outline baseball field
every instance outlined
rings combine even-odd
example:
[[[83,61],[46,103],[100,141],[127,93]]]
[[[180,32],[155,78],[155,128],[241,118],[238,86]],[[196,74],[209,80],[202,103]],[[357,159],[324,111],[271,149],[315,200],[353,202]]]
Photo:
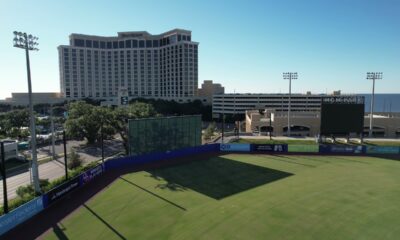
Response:
[[[370,157],[269,155],[226,154],[183,164],[123,175],[57,224],[43,235],[43,239],[232,239],[397,239],[400,235],[400,161]]]

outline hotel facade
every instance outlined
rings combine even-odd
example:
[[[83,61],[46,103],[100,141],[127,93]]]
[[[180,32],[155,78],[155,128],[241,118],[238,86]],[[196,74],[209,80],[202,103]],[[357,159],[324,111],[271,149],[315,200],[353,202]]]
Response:
[[[62,45],[58,47],[61,94],[67,99],[74,99],[87,98],[111,100],[118,97],[121,91],[126,92],[130,98],[137,98],[141,97],[148,98],[175,99],[189,99],[197,95],[198,83],[198,42],[192,42],[191,31],[179,29],[175,29],[158,35],[152,35],[145,31],[119,32],[118,36],[108,37],[77,34],[70,34],[70,45]]]

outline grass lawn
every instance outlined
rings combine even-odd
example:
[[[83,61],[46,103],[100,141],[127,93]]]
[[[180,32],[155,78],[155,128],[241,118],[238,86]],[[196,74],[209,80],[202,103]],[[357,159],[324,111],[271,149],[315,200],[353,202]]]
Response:
[[[177,166],[134,173],[122,176],[115,182],[48,232],[44,239],[236,239],[397,239],[400,235],[400,161],[368,157],[253,155],[229,154]]]

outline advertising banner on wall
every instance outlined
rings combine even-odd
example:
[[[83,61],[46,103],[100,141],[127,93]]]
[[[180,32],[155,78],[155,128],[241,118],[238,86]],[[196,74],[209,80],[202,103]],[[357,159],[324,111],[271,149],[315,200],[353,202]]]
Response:
[[[319,152],[322,153],[353,153],[358,154],[365,153],[365,146],[352,146],[334,145],[320,145],[319,148]]]
[[[80,186],[80,177],[77,177],[55,188],[44,195],[44,207],[46,207],[48,206],[68,193],[77,188]]]
[[[224,151],[228,152],[232,151],[233,152],[250,152],[250,144],[221,144],[220,147],[220,151]]]
[[[288,152],[288,145],[286,144],[252,144],[251,146],[251,150],[255,152]]]
[[[43,204],[43,200],[42,197],[38,197],[23,205],[13,210],[7,214],[0,217],[0,235],[1,235],[6,232],[18,225],[27,220],[38,213],[44,208]]]
[[[367,146],[366,152],[369,154],[399,154],[400,152],[400,147],[394,146]]]
[[[103,165],[99,165],[86,171],[80,175],[81,183],[82,185],[87,183],[89,182],[96,177],[101,175],[103,172]]]

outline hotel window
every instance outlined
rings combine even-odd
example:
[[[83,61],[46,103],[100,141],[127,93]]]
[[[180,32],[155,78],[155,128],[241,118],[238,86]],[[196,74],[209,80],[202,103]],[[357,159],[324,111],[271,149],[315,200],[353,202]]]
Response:
[[[99,48],[99,42],[97,41],[93,41],[93,47],[95,48]]]
[[[87,47],[91,48],[92,46],[92,40],[86,40],[86,47]]]
[[[132,44],[131,40],[126,40],[125,43],[126,48],[131,48],[131,42]]]
[[[144,40],[140,40],[139,42],[139,46],[140,48],[144,48],[145,43]]]

